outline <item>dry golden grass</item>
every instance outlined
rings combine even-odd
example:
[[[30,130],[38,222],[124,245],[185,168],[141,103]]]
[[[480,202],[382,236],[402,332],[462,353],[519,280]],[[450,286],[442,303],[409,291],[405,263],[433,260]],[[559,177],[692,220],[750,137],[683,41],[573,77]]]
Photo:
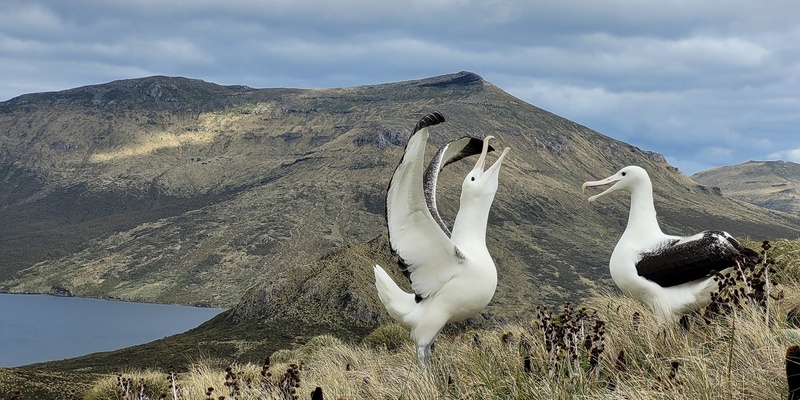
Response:
[[[766,324],[763,310],[744,307],[729,315],[716,317],[707,322],[699,316],[692,317],[690,330],[657,322],[643,305],[629,298],[612,293],[597,293],[585,302],[586,317],[582,320],[575,308],[570,309],[574,327],[584,327],[574,338],[575,358],[567,347],[547,352],[541,319],[520,322],[487,330],[440,333],[430,367],[420,366],[406,329],[398,325],[383,326],[359,343],[348,343],[330,336],[320,336],[295,349],[278,351],[270,356],[269,377],[263,378],[261,364],[231,365],[228,374],[218,360],[200,361],[177,379],[180,399],[232,398],[247,399],[295,398],[280,390],[282,376],[292,369],[300,381],[294,383],[296,396],[307,399],[316,387],[321,387],[326,399],[562,399],[585,398],[622,399],[781,399],[787,396],[784,355],[788,346],[800,342],[800,335],[788,328],[787,313],[800,305],[800,282],[797,278],[800,242],[773,242],[775,250],[772,254],[782,282],[772,293],[783,292],[783,298],[770,298],[770,323]],[[86,400],[120,398],[115,376],[101,382],[86,396]],[[153,379],[131,374],[132,381],[145,379],[151,388],[162,388],[160,393],[153,392],[151,399],[163,393],[172,398],[166,373],[150,373]],[[595,368],[583,339],[597,332],[593,327],[598,319],[605,322],[601,341],[595,336],[589,346],[601,349]],[[554,315],[563,317],[563,310],[555,310]]]

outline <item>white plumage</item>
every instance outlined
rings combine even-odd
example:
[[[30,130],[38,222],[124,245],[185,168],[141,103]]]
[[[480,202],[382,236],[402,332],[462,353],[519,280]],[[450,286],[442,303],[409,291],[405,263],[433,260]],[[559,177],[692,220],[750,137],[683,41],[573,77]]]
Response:
[[[497,271],[486,246],[485,237],[489,211],[498,186],[498,177],[501,164],[509,149],[505,149],[496,162],[484,172],[489,136],[484,139],[464,138],[449,143],[437,153],[423,178],[424,151],[429,135],[428,127],[445,121],[441,114],[435,113],[425,117],[417,124],[407,145],[402,159],[394,173],[387,194],[387,222],[392,250],[399,258],[398,264],[411,282],[413,293],[404,292],[378,264],[374,266],[376,285],[380,299],[392,317],[411,328],[411,335],[417,346],[417,355],[422,363],[430,354],[430,346],[445,323],[463,320],[475,315],[491,301],[497,284]],[[459,209],[450,235],[435,208],[435,182],[439,171],[450,162],[476,153],[480,148],[480,156],[476,164],[463,181]]]
[[[667,235],[662,232],[657,221],[651,181],[646,171],[639,166],[627,166],[611,176],[602,180],[585,182],[581,188],[613,184],[610,188],[599,194],[589,197],[589,202],[614,191],[623,190],[629,192],[631,200],[629,219],[625,230],[614,249],[609,262],[610,273],[616,285],[625,293],[651,306],[657,316],[672,320],[681,314],[706,306],[710,301],[710,294],[718,287],[712,275],[715,270],[721,272],[735,265],[737,258],[757,256],[755,252],[742,246],[725,231],[705,231],[686,237]]]

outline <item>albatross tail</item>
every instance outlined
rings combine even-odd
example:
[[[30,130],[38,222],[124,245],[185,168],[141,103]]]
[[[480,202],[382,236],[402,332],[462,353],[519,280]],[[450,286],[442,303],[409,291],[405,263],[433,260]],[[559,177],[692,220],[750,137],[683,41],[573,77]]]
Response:
[[[391,317],[400,322],[408,324],[409,313],[415,308],[416,304],[413,294],[403,291],[385,271],[382,267],[374,264],[375,281],[379,297]]]

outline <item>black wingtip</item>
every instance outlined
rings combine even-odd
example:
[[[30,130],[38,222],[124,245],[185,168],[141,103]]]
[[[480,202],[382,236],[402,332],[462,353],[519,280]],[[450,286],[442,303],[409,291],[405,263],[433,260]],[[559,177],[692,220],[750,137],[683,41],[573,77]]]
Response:
[[[426,127],[436,125],[445,122],[444,116],[439,112],[434,112],[429,114],[424,117],[418,122],[414,128],[412,134]]]

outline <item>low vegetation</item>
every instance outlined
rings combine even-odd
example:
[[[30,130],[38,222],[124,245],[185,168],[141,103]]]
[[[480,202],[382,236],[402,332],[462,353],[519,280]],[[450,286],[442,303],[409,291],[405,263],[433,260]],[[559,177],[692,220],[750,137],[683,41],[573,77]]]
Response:
[[[752,247],[762,246],[767,257],[756,267],[730,276],[737,281],[724,283],[723,295],[718,296],[715,309],[690,315],[688,325],[658,323],[641,303],[614,293],[596,293],[579,306],[565,305],[556,309],[541,308],[536,318],[481,330],[446,328],[437,340],[431,365],[420,366],[406,328],[394,324],[381,326],[356,344],[323,334],[296,348],[276,351],[259,364],[231,364],[215,359],[197,360],[188,371],[130,371],[98,379],[82,396],[66,393],[61,397],[91,400],[110,399],[340,399],[450,399],[482,398],[559,399],[585,398],[654,399],[775,399],[788,397],[785,355],[789,347],[800,342],[800,331],[795,329],[800,301],[800,241],[780,241],[765,244],[749,243]]]

